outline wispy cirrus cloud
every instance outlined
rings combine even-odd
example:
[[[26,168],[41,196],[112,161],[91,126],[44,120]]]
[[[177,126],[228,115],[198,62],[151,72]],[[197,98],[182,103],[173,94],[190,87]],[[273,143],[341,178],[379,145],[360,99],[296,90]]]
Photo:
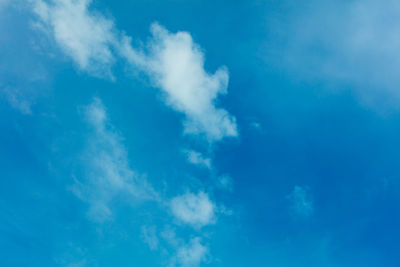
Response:
[[[71,188],[75,194],[89,204],[89,215],[93,220],[101,222],[112,218],[112,211],[110,207],[110,202],[124,195],[130,201],[158,200],[158,195],[152,187],[141,176],[137,174],[130,168],[126,150],[122,143],[121,137],[113,130],[113,126],[109,123],[106,110],[100,99],[95,98],[92,103],[83,108],[84,117],[86,121],[91,128],[91,132],[88,138],[85,150],[81,154],[80,159],[83,166],[83,177],[77,177],[75,185]]]
[[[141,230],[142,234],[142,238],[144,242],[148,245],[151,250],[157,250],[159,247],[159,239],[156,232],[156,228],[154,225],[150,226],[144,225]]]
[[[199,266],[202,262],[206,262],[209,255],[209,246],[199,237],[190,237],[187,241],[177,236],[176,229],[167,225],[160,233],[154,225],[152,226],[146,226],[142,227],[142,237],[151,250],[160,250],[169,257],[168,262],[162,265],[169,266],[195,267]]]
[[[10,106],[26,116],[35,113],[35,106],[39,99],[47,94],[49,81],[51,80],[51,76],[43,58],[36,54],[36,41],[28,24],[28,13],[20,7],[26,5],[26,1],[19,0],[0,2],[0,34],[1,38],[0,45],[0,99],[7,101]],[[27,17],[21,17],[22,14]],[[9,29],[12,24],[12,30]]]
[[[147,183],[145,179],[134,172],[129,165],[126,150],[122,142],[122,138],[118,135],[109,121],[106,109],[99,98],[95,98],[90,104],[82,108],[82,113],[86,122],[90,128],[85,148],[80,157],[80,163],[83,167],[83,175],[75,178],[75,183],[71,188],[75,194],[89,205],[88,215],[91,220],[98,222],[102,222],[113,219],[113,211],[112,204],[119,201],[156,201],[160,203],[161,210],[154,210],[155,214],[167,212],[175,218],[178,225],[183,224],[189,225],[198,231],[204,226],[216,223],[218,209],[216,205],[207,194],[201,191],[196,194],[188,192],[184,194],[176,196],[169,200],[159,194]],[[187,240],[177,237],[174,230],[168,229],[161,234],[164,245],[160,240],[156,225],[144,225],[141,230],[143,240],[151,250],[165,250],[167,245],[170,259],[169,266],[198,266],[206,259],[209,252],[209,247],[203,244],[200,237],[192,237]]]
[[[209,254],[209,249],[207,245],[203,243],[200,237],[194,237],[190,238],[187,242],[177,237],[174,229],[168,227],[160,234],[162,238],[168,245],[174,249],[174,251],[170,258],[168,266],[197,267],[203,262],[207,261],[207,258]]]
[[[313,202],[308,187],[295,186],[288,198],[291,203],[290,209],[293,215],[297,217],[299,217],[306,218],[312,216],[314,212]]]
[[[187,159],[189,163],[210,169],[212,167],[211,164],[211,158],[209,158],[205,156],[201,153],[197,151],[191,150],[185,150],[183,151],[187,157]]]
[[[227,111],[217,105],[217,97],[227,93],[229,75],[226,67],[222,67],[212,74],[208,73],[204,67],[204,54],[199,45],[195,43],[188,32],[171,33],[159,24],[155,23],[151,26],[152,38],[147,45],[148,51],[143,51],[133,48],[130,43],[131,37],[121,33],[114,25],[113,21],[90,9],[91,0],[32,0],[34,12],[37,16],[40,27],[50,34],[64,53],[73,59],[79,68],[95,76],[112,77],[111,67],[118,57],[126,60],[134,68],[147,74],[153,84],[163,92],[166,104],[175,110],[185,115],[184,132],[188,134],[203,135],[211,142],[220,140],[226,137],[236,137],[238,132],[235,118]]]
[[[233,192],[233,180],[230,176],[225,174],[226,175],[222,175],[218,177],[217,178],[217,187],[220,187],[218,188],[223,189],[231,192],[232,190]]]
[[[400,97],[398,86],[400,81],[397,71],[400,66],[400,57],[398,53],[400,45],[400,20],[398,14],[400,7],[399,1],[391,0],[387,1],[358,0],[354,1],[313,1],[305,8],[299,9],[301,13],[292,14],[294,18],[274,27],[283,28],[282,35],[285,45],[278,50],[282,52],[276,60],[285,69],[302,79],[327,82],[330,86],[342,88],[352,88],[359,100],[363,103],[382,110],[398,109]],[[275,56],[270,54],[268,60]]]
[[[5,88],[0,89],[0,95],[2,95],[8,102],[12,107],[20,111],[20,112],[25,115],[29,115],[33,113],[31,107],[32,103],[31,102],[27,97],[26,95],[16,88],[7,87]]]
[[[146,74],[152,85],[160,89],[165,103],[174,110],[182,114],[184,118],[184,134],[200,137],[211,144],[228,137],[238,137],[238,129],[235,117],[222,107],[218,98],[227,93],[229,75],[226,67],[221,67],[211,74],[204,68],[205,58],[203,50],[194,41],[189,32],[172,33],[155,22],[151,27],[152,36],[142,50],[132,46],[130,37],[118,29],[112,21],[90,7],[92,0],[31,0],[37,19],[36,26],[53,39],[63,53],[70,57],[79,69],[98,77],[114,77],[111,69],[116,60],[121,60],[136,70]],[[207,194],[201,191],[197,193],[187,193],[173,197],[161,197],[137,174],[132,170],[128,160],[127,153],[120,136],[116,133],[108,119],[106,110],[100,99],[95,99],[91,104],[82,109],[86,122],[92,129],[81,157],[81,163],[83,167],[83,174],[77,178],[73,190],[77,196],[89,204],[89,218],[99,222],[113,218],[112,204],[122,198],[127,198],[133,200],[155,200],[160,202],[175,219],[175,223],[190,225],[199,232],[203,226],[216,223],[217,207]],[[179,245],[174,246],[175,264],[183,266],[196,266],[205,260],[208,249],[199,238],[191,238],[189,242],[179,241]],[[157,249],[159,243],[154,229],[143,227],[141,236],[151,249]],[[211,159],[192,150],[188,155],[188,160],[192,163],[211,168]]]

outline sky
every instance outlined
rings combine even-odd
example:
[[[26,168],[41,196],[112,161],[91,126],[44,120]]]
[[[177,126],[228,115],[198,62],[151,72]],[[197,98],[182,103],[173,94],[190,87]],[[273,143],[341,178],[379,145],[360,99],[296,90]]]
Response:
[[[355,267],[400,267],[398,252],[400,235],[400,77],[397,72],[400,68],[400,5],[397,1],[357,0],[296,1],[284,0],[163,0],[0,0],[0,261],[2,266],[184,266]]]

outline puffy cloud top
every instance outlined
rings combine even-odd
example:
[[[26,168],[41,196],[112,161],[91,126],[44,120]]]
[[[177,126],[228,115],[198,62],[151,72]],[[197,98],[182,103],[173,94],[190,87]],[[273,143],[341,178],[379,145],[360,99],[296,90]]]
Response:
[[[87,71],[95,75],[102,75],[111,76],[110,68],[115,59],[111,49],[116,40],[113,28],[113,22],[98,13],[90,12],[89,7],[91,0],[53,0],[50,4],[42,0],[34,0],[34,11],[39,17],[43,27],[52,33],[57,43],[64,52],[73,59],[80,69]]]
[[[196,228],[200,228],[206,225],[211,224],[215,222],[215,206],[213,202],[209,199],[208,195],[203,192],[199,192],[198,194],[189,193],[173,198],[170,203],[171,211],[174,216],[180,221],[184,223],[188,224]]]
[[[226,94],[229,78],[227,67],[222,67],[212,74],[208,73],[204,68],[204,55],[199,46],[193,42],[191,35],[186,32],[171,33],[157,23],[153,24],[151,28],[153,37],[147,45],[148,51],[143,52],[132,47],[130,43],[131,38],[123,34],[114,27],[113,21],[96,12],[89,10],[91,0],[33,0],[34,12],[38,15],[41,28],[52,35],[59,46],[67,55],[71,57],[81,70],[85,70],[96,76],[104,76],[113,78],[111,67],[116,60],[117,56],[124,58],[135,68],[145,72],[150,78],[153,84],[161,89],[165,94],[166,103],[174,109],[185,114],[184,132],[190,134],[203,134],[209,142],[217,141],[230,136],[237,136],[238,132],[235,118],[224,109],[217,106],[217,97],[222,94]]]
[[[208,248],[202,244],[201,245],[200,238],[192,238],[189,244],[180,247],[177,252],[177,257],[176,257],[179,264],[184,267],[192,267],[199,266],[201,262],[203,262],[206,258],[208,252]]]
[[[174,109],[183,113],[186,118],[184,125],[186,134],[204,134],[207,139],[211,142],[220,140],[226,137],[234,137],[238,135],[236,119],[224,109],[217,107],[217,97],[222,94],[226,94],[229,77],[226,67],[221,67],[213,74],[209,74],[204,68],[204,55],[199,46],[193,42],[191,35],[186,32],[171,33],[155,22],[151,28],[153,39],[148,43],[148,52],[138,51],[131,47],[130,43],[130,38],[124,38],[119,49],[122,55],[134,66],[146,72],[150,77],[152,82],[164,92],[166,97],[166,103]]]

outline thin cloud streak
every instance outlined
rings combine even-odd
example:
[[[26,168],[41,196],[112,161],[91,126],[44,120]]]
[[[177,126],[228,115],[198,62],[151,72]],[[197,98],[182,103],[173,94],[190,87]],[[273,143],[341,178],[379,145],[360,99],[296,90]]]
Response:
[[[93,102],[84,108],[84,117],[89,126],[93,129],[87,141],[86,148],[81,155],[81,160],[84,170],[84,177],[77,178],[75,184],[72,189],[77,196],[89,204],[89,217],[95,221],[101,222],[112,219],[112,210],[110,206],[112,201],[124,194],[131,201],[142,201],[147,200],[158,201],[159,197],[153,188],[142,177],[137,174],[130,168],[125,147],[122,144],[121,139],[112,129],[112,125],[109,124],[106,111],[100,99],[95,98]]]

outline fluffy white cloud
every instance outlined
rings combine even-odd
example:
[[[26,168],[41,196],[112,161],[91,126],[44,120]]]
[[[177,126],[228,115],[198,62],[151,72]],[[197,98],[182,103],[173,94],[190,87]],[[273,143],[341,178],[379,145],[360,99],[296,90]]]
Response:
[[[177,252],[176,259],[180,266],[188,267],[192,267],[199,266],[201,262],[205,261],[208,253],[208,248],[200,242],[200,238],[196,237],[197,238],[192,238],[189,243],[178,248]]]
[[[163,93],[166,104],[184,115],[184,133],[203,136],[211,143],[227,137],[236,137],[238,132],[235,118],[218,103],[218,97],[227,93],[229,76],[226,68],[222,67],[211,74],[204,69],[204,54],[201,49],[192,39],[191,35],[186,32],[171,33],[158,24],[151,25],[152,37],[143,50],[132,47],[130,38],[114,27],[113,21],[90,9],[91,0],[29,0],[33,5],[35,13],[39,19],[37,26],[50,35],[65,54],[72,58],[79,68],[96,76],[107,76],[112,78],[111,67],[116,60],[122,57],[137,71],[145,72],[154,86],[160,88]],[[100,222],[112,218],[111,203],[121,198],[161,200],[154,190],[135,174],[129,166],[126,152],[120,138],[108,121],[106,110],[98,98],[84,110],[85,117],[92,130],[86,149],[80,158],[85,170],[82,176],[77,177],[73,191],[90,206],[89,214],[92,219]],[[167,206],[178,221],[188,224],[197,229],[216,222],[216,207],[207,194],[201,191],[197,194],[187,193],[167,201]],[[196,266],[204,261],[209,249],[201,243],[199,238],[192,238],[190,242],[176,241],[178,245],[173,245],[175,250],[175,263],[183,266]],[[141,234],[152,250],[160,246],[154,229],[143,227]],[[188,155],[188,161],[211,168],[211,160],[192,150]]]
[[[155,86],[160,87],[165,94],[167,104],[176,110],[181,112],[186,116],[185,127],[185,133],[192,134],[204,134],[209,141],[216,141],[225,137],[238,135],[237,127],[235,118],[224,109],[216,107],[218,95],[227,94],[227,89],[229,77],[226,67],[219,68],[214,74],[209,74],[204,68],[204,55],[199,46],[193,42],[190,34],[186,32],[171,33],[158,24],[153,24],[151,28],[153,37],[148,46],[148,53],[138,51],[132,48],[129,43],[129,39],[125,38],[120,49],[121,54],[133,65],[145,71],[150,77]]]
[[[187,193],[173,198],[170,203],[171,212],[178,220],[182,222],[190,225],[196,228],[200,228],[206,225],[211,224],[215,222],[215,218],[216,208],[214,203],[209,199],[208,195],[203,192],[199,192],[197,195],[192,193]]]
[[[153,24],[151,28],[153,37],[147,46],[149,51],[144,52],[133,48],[130,43],[131,38],[120,33],[114,26],[113,22],[102,15],[89,9],[92,0],[31,0],[35,12],[39,18],[41,27],[51,34],[62,50],[74,60],[80,69],[87,71],[94,75],[112,77],[111,67],[116,59],[115,51],[129,62],[134,68],[146,72],[154,85],[162,89],[165,94],[166,103],[174,109],[184,114],[186,118],[184,125],[185,133],[192,134],[203,134],[210,142],[219,140],[225,137],[238,135],[237,127],[235,118],[224,109],[217,107],[217,97],[222,94],[226,94],[229,77],[226,67],[221,67],[213,74],[208,73],[204,68],[204,55],[199,46],[194,43],[189,33],[183,32],[171,33],[158,24]]]
[[[211,168],[211,159],[203,156],[201,153],[193,150],[184,150],[184,152],[186,155],[189,162],[195,165],[203,166],[204,167]]]
[[[110,202],[119,196],[125,196],[132,201],[143,200],[157,200],[158,196],[151,187],[147,183],[131,170],[127,158],[127,154],[119,136],[113,132],[112,127],[107,121],[107,114],[105,108],[100,100],[96,98],[91,104],[84,108],[85,119],[92,128],[92,132],[87,142],[87,148],[81,156],[81,161],[85,170],[83,179],[77,179],[73,189],[77,196],[89,203],[90,207],[89,213],[90,217],[96,221],[103,221],[111,218],[112,213],[109,206]]]
[[[113,22],[100,14],[89,10],[90,0],[53,0],[49,1],[41,0],[33,0],[34,10],[40,19],[43,28],[50,32],[62,50],[74,60],[80,69],[88,71],[92,74],[102,76],[104,75],[111,76],[110,68],[115,59],[112,50],[112,46],[117,42],[114,33]]]
[[[171,258],[169,266],[175,266],[194,267],[198,266],[205,261],[209,253],[208,247],[202,243],[200,237],[193,237],[187,242],[177,237],[174,229],[168,227],[161,233],[161,237],[174,249],[173,255]]]
[[[313,205],[309,192],[308,188],[306,188],[299,186],[295,186],[292,193],[288,196],[290,201],[291,201],[291,209],[295,216],[308,217],[312,215],[314,211]]]
[[[217,107],[217,97],[222,94],[226,94],[229,77],[226,67],[222,67],[213,74],[209,74],[204,68],[204,55],[199,46],[194,43],[189,33],[183,32],[171,33],[158,24],[153,24],[151,28],[153,37],[149,44],[147,53],[134,49],[130,44],[130,37],[119,38],[120,32],[114,28],[113,22],[100,14],[89,9],[91,0],[33,0],[34,11],[40,19],[41,27],[50,33],[62,50],[74,60],[81,70],[85,70],[94,75],[112,77],[111,67],[116,59],[114,49],[121,56],[125,58],[136,68],[147,73],[154,85],[162,89],[165,94],[166,103],[176,110],[183,113],[186,118],[184,125],[185,133],[194,134],[204,134],[209,141],[216,141],[225,137],[238,135],[237,127],[235,118],[224,109]]]

